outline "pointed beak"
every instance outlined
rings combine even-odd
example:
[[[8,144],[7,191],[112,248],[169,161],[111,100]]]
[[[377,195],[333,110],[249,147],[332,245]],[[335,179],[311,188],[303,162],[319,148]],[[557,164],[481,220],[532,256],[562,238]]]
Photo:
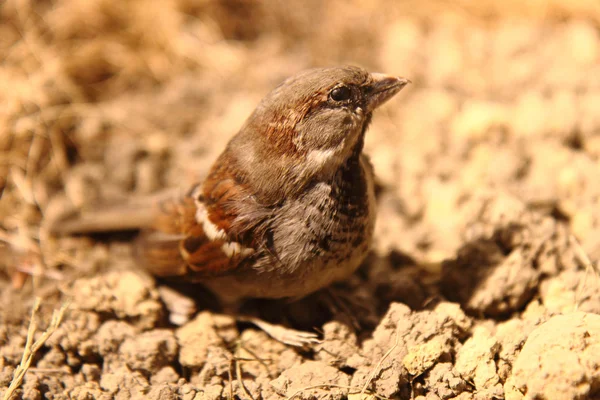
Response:
[[[371,112],[384,103],[392,97],[411,81],[405,78],[386,75],[378,73],[371,73],[372,81],[366,88],[367,104],[367,108],[368,112]]]

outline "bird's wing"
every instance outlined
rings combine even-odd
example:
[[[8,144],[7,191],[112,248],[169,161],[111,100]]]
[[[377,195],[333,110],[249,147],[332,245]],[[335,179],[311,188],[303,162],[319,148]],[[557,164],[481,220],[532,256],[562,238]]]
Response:
[[[261,246],[269,211],[259,206],[244,185],[240,184],[233,175],[223,171],[214,171],[202,185],[194,188],[185,197],[161,202],[152,229],[143,231],[136,243],[136,254],[142,265],[155,275],[166,277],[178,277],[188,281],[200,280],[207,277],[225,275],[241,267],[244,261],[256,255],[257,251]]]

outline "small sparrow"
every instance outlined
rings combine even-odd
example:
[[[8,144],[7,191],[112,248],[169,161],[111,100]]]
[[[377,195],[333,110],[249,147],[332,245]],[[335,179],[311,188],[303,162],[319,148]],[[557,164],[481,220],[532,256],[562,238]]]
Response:
[[[70,221],[60,221],[51,229],[56,233],[81,233],[112,230],[142,229],[134,248],[139,264],[156,276],[201,283],[213,292],[224,304],[234,304],[245,298],[300,298],[351,275],[366,257],[372,240],[376,210],[372,167],[363,152],[364,137],[374,110],[400,91],[409,81],[403,78],[368,72],[358,67],[347,66],[307,70],[286,80],[263,99],[214,163],[206,179],[189,190],[185,196],[160,200],[155,206],[124,210],[106,210]],[[316,335],[284,328],[258,320],[251,321],[276,339],[289,344],[298,345],[315,342]]]

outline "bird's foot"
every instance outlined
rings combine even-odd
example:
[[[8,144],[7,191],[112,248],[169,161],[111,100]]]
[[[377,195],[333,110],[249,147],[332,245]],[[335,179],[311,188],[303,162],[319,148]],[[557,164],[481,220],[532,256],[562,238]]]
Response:
[[[318,335],[314,333],[296,330],[282,326],[283,325],[272,324],[258,318],[250,317],[240,317],[239,319],[246,322],[250,322],[266,333],[274,339],[284,344],[292,346],[301,347],[308,346],[321,343],[321,340],[318,339]]]

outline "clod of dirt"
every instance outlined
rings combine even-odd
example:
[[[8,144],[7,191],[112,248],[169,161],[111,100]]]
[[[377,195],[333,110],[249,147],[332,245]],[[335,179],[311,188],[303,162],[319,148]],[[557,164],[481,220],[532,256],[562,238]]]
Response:
[[[87,382],[87,383],[74,387],[68,394],[70,399],[77,400],[86,400],[90,399],[105,400],[110,400],[114,397],[102,391],[97,382]]]
[[[84,379],[89,382],[94,381],[98,381],[101,375],[101,370],[99,366],[94,364],[84,364],[81,368],[81,373]]]
[[[367,388],[379,395],[389,397],[410,395],[411,390],[409,383],[413,376],[418,376],[438,362],[448,362],[452,359],[458,339],[464,336],[471,323],[457,305],[442,303],[432,311],[413,312],[404,304],[392,303],[387,313],[373,334],[373,338],[365,341],[360,352],[349,359],[347,364],[357,369],[352,379],[352,386],[361,387],[372,377]]]
[[[461,249],[456,260],[445,264],[444,271],[443,285],[450,299],[459,301],[469,310],[473,312],[482,312],[486,315],[498,316],[518,309],[531,298],[538,280],[538,274],[533,267],[530,260],[518,249],[514,250],[507,257],[499,245],[492,240],[482,241],[470,243]]]
[[[177,340],[180,346],[179,357],[179,361],[182,366],[193,368],[201,368],[207,360],[210,347],[221,347],[225,344],[224,339],[231,340],[238,336],[233,318],[226,316],[214,315],[206,311],[200,313],[192,320],[177,330],[176,333]]]
[[[8,387],[13,378],[14,374],[14,368],[10,366],[6,365],[3,365],[1,370],[0,368],[0,387]],[[0,364],[4,364],[3,360]]]
[[[296,394],[295,398],[299,400],[341,400],[347,396],[350,377],[344,373],[335,368],[318,361],[308,361],[300,365],[291,368],[283,372],[277,379],[270,383],[279,395],[289,397]],[[316,388],[313,386],[322,385],[324,386]],[[335,386],[344,386],[343,388]]]
[[[179,393],[182,399],[183,400],[217,400],[221,399],[221,395],[223,391],[223,386],[219,385],[204,385],[200,388],[195,388],[188,384],[182,384],[179,389]]]
[[[129,368],[133,370],[138,370],[149,375],[155,373],[171,364],[177,356],[178,345],[175,337],[172,331],[168,330],[152,330],[154,331],[145,332],[134,338],[127,339],[120,347],[121,356]]]
[[[442,363],[438,363],[425,375],[424,384],[429,390],[428,395],[435,395],[442,399],[453,398],[459,394],[467,392],[469,385],[459,374],[450,362],[446,362]]]
[[[105,322],[99,329],[94,339],[98,348],[98,353],[103,357],[109,357],[119,352],[118,351],[120,346],[125,340],[134,336],[136,332],[135,328],[129,324],[123,321],[110,320]]]
[[[565,270],[556,276],[547,279],[541,283],[539,288],[541,300],[545,307],[550,311],[554,313],[564,313],[571,312],[575,310],[593,313],[600,314],[600,293],[597,285],[600,279],[593,271],[577,270]]]
[[[496,328],[495,337],[499,344],[496,363],[499,377],[504,383],[512,371],[512,367],[530,333],[538,326],[547,319],[546,310],[537,310],[543,312],[541,318],[530,318],[512,319],[500,324]],[[528,314],[533,314],[533,307],[529,307],[524,316]]]
[[[358,351],[357,340],[356,336],[347,325],[335,321],[331,321],[322,326],[324,336],[322,345],[320,346],[316,355],[316,359],[333,366],[340,368],[348,366],[347,360]]]
[[[600,352],[600,315],[581,312],[555,316],[532,332],[526,342],[514,365],[512,374],[504,385],[507,400],[517,400],[526,398],[545,399],[570,399],[577,400],[588,399],[600,393],[600,362],[598,356]]]
[[[502,397],[502,386],[499,381],[495,359],[499,348],[499,344],[496,338],[492,336],[488,330],[482,327],[477,327],[474,331],[472,337],[469,338],[459,350],[456,355],[455,368],[466,381],[473,382],[478,395],[484,393],[490,397]]]
[[[91,310],[102,313],[114,314],[117,318],[129,320],[142,329],[147,329],[155,326],[162,316],[162,306],[159,300],[159,295],[154,285],[154,279],[136,269],[123,271],[112,271],[89,278],[80,279],[73,288],[74,307],[84,310]]]
[[[100,319],[96,313],[88,311],[72,310],[67,314],[66,318],[46,343],[49,345],[60,346],[61,349],[66,352],[76,353],[82,356],[86,356],[95,351],[94,348],[94,341],[92,338],[98,330],[100,326]]]
[[[36,375],[27,379],[26,379],[21,390],[22,392],[22,396],[23,400],[41,400],[41,394],[39,388],[39,379]]]
[[[153,375],[151,377],[151,383],[156,384],[169,383],[174,384],[179,381],[180,378],[179,375],[172,366],[165,366],[159,370]]]
[[[402,361],[409,374],[415,376],[420,375],[433,366],[437,360],[441,358],[445,350],[445,346],[440,338],[436,338],[419,345],[413,346],[409,351]]]
[[[152,386],[148,393],[146,398],[150,400],[175,400],[179,398],[176,393],[176,389],[164,384],[162,385],[158,385]]]
[[[65,387],[74,387],[76,383],[75,376],[62,373],[52,376],[44,377],[39,374],[31,374],[26,377],[24,384],[22,388],[23,392],[23,399],[33,400],[37,400],[45,398],[64,398]]]
[[[149,387],[149,382],[140,371],[132,371],[124,365],[119,367],[111,368],[104,372],[100,381],[100,386],[104,391],[108,392],[116,398],[142,398]]]
[[[553,275],[564,269],[575,269],[573,250],[569,240],[569,234],[565,225],[539,213],[526,210],[522,202],[508,196],[500,196],[482,202],[469,229],[472,238],[459,250],[455,259],[444,263],[442,277],[442,289],[449,299],[460,302],[465,308],[475,313],[493,316],[501,316],[518,310],[531,299],[542,273]]]

